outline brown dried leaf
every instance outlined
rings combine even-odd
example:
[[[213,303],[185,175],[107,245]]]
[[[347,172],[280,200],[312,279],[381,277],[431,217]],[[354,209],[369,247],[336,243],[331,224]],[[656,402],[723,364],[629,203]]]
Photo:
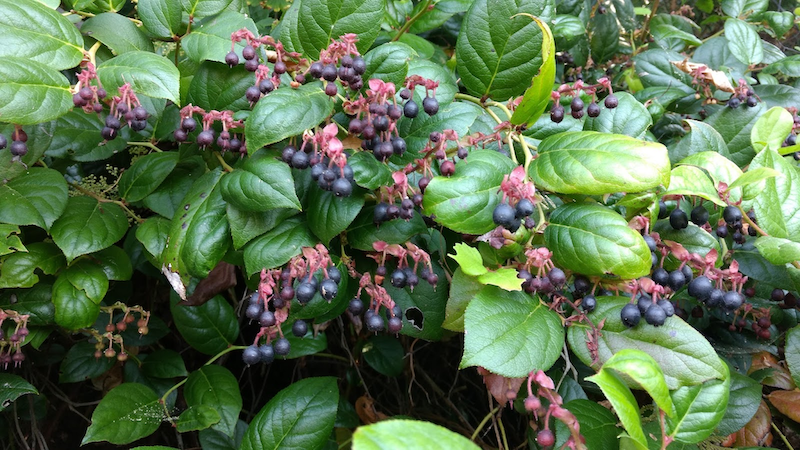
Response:
[[[689,62],[687,58],[682,61],[669,61],[680,70],[695,77],[711,84],[723,91],[731,93],[735,93],[734,89],[727,77],[723,72],[710,69],[709,67],[703,64]]]
[[[796,387],[790,373],[786,367],[782,365],[774,355],[765,351],[754,354],[752,358],[752,363],[748,373],[752,373],[758,370],[765,369],[771,369],[772,373],[763,380],[761,384],[785,390],[791,390]]]
[[[507,391],[512,391],[516,394],[525,379],[523,378],[508,378],[498,375],[492,373],[482,367],[478,367],[478,372],[483,378],[484,383],[491,394],[496,401],[501,404],[505,404],[510,400],[507,396]]]
[[[373,424],[389,417],[385,414],[376,410],[373,399],[367,395],[363,395],[356,400],[355,407],[356,412],[362,422],[366,425]]]
[[[766,402],[762,400],[755,415],[744,427],[734,434],[736,438],[734,448],[747,447],[768,446],[772,444],[773,437],[771,433],[771,414]]]
[[[796,422],[800,422],[800,390],[786,391],[777,390],[770,393],[767,397],[774,407],[780,412]]]
[[[209,274],[206,278],[200,281],[191,296],[186,299],[177,304],[184,306],[200,306],[218,294],[235,286],[237,281],[234,266],[224,261],[220,261],[214,269]]]

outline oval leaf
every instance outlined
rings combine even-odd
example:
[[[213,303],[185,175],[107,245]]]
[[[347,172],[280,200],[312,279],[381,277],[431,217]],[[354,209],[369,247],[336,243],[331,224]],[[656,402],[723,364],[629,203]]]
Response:
[[[33,61],[45,64],[56,71],[72,68],[78,65],[83,57],[83,38],[73,23],[59,12],[36,1],[21,0],[19,1],[0,1],[0,55],[5,63],[8,56],[20,57],[26,61]],[[0,79],[7,78],[4,73]],[[19,72],[20,76],[26,72]],[[0,104],[7,104],[4,100]]]
[[[149,38],[128,18],[122,15],[111,12],[99,14],[86,20],[81,27],[81,32],[85,33],[89,36],[103,43],[116,54],[121,54],[132,51],[140,51],[153,52],[153,45]]]
[[[674,416],[675,411],[673,407],[673,403],[662,372],[656,361],[648,354],[636,349],[623,349],[616,353],[603,364],[602,370],[613,370],[636,383],[650,395],[660,409],[670,417]]]
[[[241,29],[246,28],[258,37],[259,33],[253,20],[236,11],[227,11],[217,16],[211,17],[204,21],[182,40],[183,48],[189,58],[197,62],[208,60],[224,63],[225,56],[231,49],[231,33]],[[246,44],[243,40],[234,46],[239,55]]]
[[[331,41],[337,39],[345,33],[353,33],[358,35],[357,48],[362,53],[369,49],[379,33],[385,7],[384,0],[305,0],[300,3],[297,17],[296,30],[298,40],[292,39],[296,51],[302,51],[306,57],[317,59],[321,50],[327,48]],[[297,48],[298,42],[301,47]]]
[[[92,415],[92,421],[81,443],[83,445],[93,442],[105,441],[119,445],[127,444],[151,434],[156,431],[162,420],[164,412],[157,395],[153,390],[139,383],[124,383],[111,390],[100,402]]]
[[[217,295],[202,305],[196,306],[177,305],[179,300],[175,295],[171,295],[170,310],[178,330],[185,341],[196,350],[207,355],[214,355],[233,345],[240,332],[235,312],[229,303],[221,296]]]
[[[764,54],[759,35],[753,26],[742,20],[735,18],[730,18],[725,21],[724,28],[730,50],[734,57],[743,63],[749,65],[758,64],[763,60]]]
[[[538,297],[521,292],[511,292],[492,286],[486,286],[472,299],[466,309],[464,321],[465,334],[464,353],[460,367],[481,366],[494,373],[507,377],[523,377],[536,370],[548,370],[557,359],[563,346],[564,331],[559,315],[548,308]],[[528,344],[537,341],[537,346]]]
[[[181,0],[139,0],[137,3],[137,9],[144,28],[148,32],[153,35],[160,38],[171,38],[178,34],[181,29],[182,15]]]
[[[793,119],[791,114],[786,109],[779,107],[773,107],[763,114],[756,122],[751,131],[751,143],[757,154],[764,147],[779,151],[786,138],[792,130],[793,126]]]
[[[134,164],[122,174],[119,180],[119,194],[129,202],[135,202],[141,200],[155,190],[167,177],[172,171],[178,163],[179,156],[177,152],[157,152],[145,156],[136,160]]]
[[[16,375],[4,373],[0,373],[0,383],[3,387],[3,391],[0,391],[0,410],[4,409],[5,407],[18,398],[23,395],[30,394],[39,394],[36,388],[21,377]]]
[[[247,275],[251,275],[258,272],[263,268],[270,269],[286,263],[294,256],[300,253],[303,247],[316,245],[317,241],[311,233],[303,217],[296,217],[288,219],[272,230],[247,244],[244,248],[244,258]]]
[[[31,125],[50,121],[68,112],[73,106],[69,82],[62,74],[50,66],[26,58],[10,56],[5,56],[0,67],[0,121],[22,125]],[[0,5],[8,4],[4,2]]]
[[[683,386],[692,386],[714,379],[724,379],[727,375],[727,369],[707,340],[696,330],[676,316],[670,317],[663,326],[657,327],[643,325],[633,328],[627,328],[620,319],[620,310],[630,299],[626,297],[605,297],[598,297],[597,308],[589,317],[595,323],[606,320],[598,342],[597,360],[593,361],[586,344],[587,326],[575,323],[569,328],[567,337],[571,348],[582,361],[594,367],[600,367],[617,352],[623,349],[639,349],[652,356],[661,367],[668,387],[673,390]]]
[[[607,208],[597,205],[586,205],[572,204],[559,207],[550,215],[550,222],[544,233],[545,244],[553,253],[553,259],[561,266],[581,274],[595,276],[613,274],[625,279],[637,278],[649,274],[651,266],[650,250],[641,235],[627,226],[625,219]]]
[[[749,170],[766,167],[781,173],[781,176],[773,177],[765,180],[763,184],[749,186],[745,188],[745,198],[754,198],[753,207],[760,227],[770,236],[789,239],[797,239],[800,234],[800,174],[792,164],[773,150],[765,149],[752,160]]]
[[[444,448],[467,450],[478,450],[478,446],[466,438],[447,429],[429,422],[396,419],[357,428],[353,436],[353,450],[385,450],[406,448],[420,450],[438,450]]]
[[[667,149],[662,144],[638,140],[628,136],[585,131],[580,132],[565,132],[544,139],[538,149],[539,156],[531,163],[528,172],[538,188],[564,194],[582,194],[599,195],[620,192],[640,192],[664,185],[668,185],[670,180],[670,165]]]
[[[639,139],[644,138],[646,133],[652,125],[652,118],[646,107],[627,92],[621,92],[614,94],[618,99],[618,106],[613,109],[609,109],[601,105],[601,113],[597,118],[587,117],[584,123],[584,130],[626,135]]]
[[[320,83],[309,83],[297,89],[278,89],[258,101],[246,123],[247,147],[251,154],[262,147],[282,140],[288,137],[300,134],[305,130],[317,126],[333,112],[333,103],[320,87]]]
[[[53,225],[54,221],[60,217],[66,208],[68,199],[68,191],[66,182],[63,176],[55,170],[35,167],[30,169],[23,175],[13,179],[4,185],[0,185],[0,222],[18,225],[35,225],[47,230]]]
[[[242,440],[242,450],[252,450],[290,448],[314,449],[323,447],[333,429],[337,413],[339,394],[335,378],[329,377],[303,379],[282,390],[269,401],[253,419]]]
[[[124,236],[128,228],[128,223],[125,213],[118,205],[111,203],[100,203],[94,198],[80,196],[69,198],[65,211],[61,217],[53,223],[51,234],[55,243],[61,248],[68,262],[81,255],[101,250],[112,245]]]
[[[221,366],[213,365],[207,365],[191,373],[188,378],[184,390],[184,395],[188,406],[206,406],[214,408],[219,414],[219,422],[213,425],[212,428],[222,432],[229,436],[233,436],[237,420],[242,407],[242,398],[237,380],[229,370]]]
[[[423,207],[426,213],[434,216],[437,222],[457,232],[472,234],[483,234],[497,227],[492,220],[492,212],[501,199],[498,191],[504,176],[515,167],[510,159],[495,151],[489,150],[475,150],[470,153],[468,159],[457,162],[455,174],[450,177],[437,176],[432,179],[426,190],[423,202]]]
[[[180,73],[173,63],[165,57],[144,51],[131,51],[108,60],[100,64],[97,69],[98,76],[103,85],[109,92],[113,92],[126,83],[130,83],[134,92],[156,98],[161,98],[169,100],[176,104],[180,104],[180,94],[179,83]]]
[[[251,157],[243,165],[241,169],[237,169],[223,177],[220,183],[221,193],[224,199],[236,207],[247,211],[262,212],[278,208],[289,208],[300,209],[300,203],[294,188],[294,182],[290,168],[286,164],[271,157]]]
[[[311,230],[324,244],[328,244],[332,238],[346,230],[360,212],[364,204],[364,198],[363,193],[357,192],[345,198],[336,197],[332,192],[312,188],[308,200],[308,205],[306,212],[308,219],[308,225]]]
[[[100,311],[99,304],[103,299],[109,287],[109,281],[101,267],[87,260],[81,260],[60,273],[53,284],[52,301],[55,306],[55,320],[58,325],[71,330],[89,327],[96,321]]]

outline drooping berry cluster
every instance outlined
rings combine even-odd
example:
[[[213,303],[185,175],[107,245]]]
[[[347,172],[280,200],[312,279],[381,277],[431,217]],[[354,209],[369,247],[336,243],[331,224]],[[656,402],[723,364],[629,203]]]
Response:
[[[313,247],[304,247],[301,254],[291,259],[285,268],[281,269],[262,270],[258,290],[250,296],[245,314],[249,319],[257,321],[261,327],[252,345],[246,348],[243,354],[243,361],[250,366],[260,362],[271,363],[276,356],[287,356],[292,348],[289,340],[284,337],[281,326],[289,317],[292,302],[295,298],[300,305],[307,305],[318,292],[324,300],[330,302],[337,296],[339,284],[342,278],[341,272],[334,266],[327,250],[321,243]],[[309,328],[308,323],[302,320],[296,320],[292,327],[293,334],[298,337],[306,336]]]
[[[95,349],[94,358],[99,359],[102,357],[111,358],[115,358],[119,361],[126,361],[129,356],[125,349],[124,338],[122,333],[127,330],[129,325],[136,321],[137,330],[140,335],[145,335],[149,333],[149,328],[150,312],[145,310],[140,306],[129,307],[122,303],[117,303],[101,309],[109,315],[109,322],[105,327],[105,332],[101,333],[93,329],[89,330],[95,342]]]
[[[523,280],[521,287],[524,291],[532,294],[537,293],[548,295],[555,293],[564,287],[567,278],[565,272],[561,269],[555,266],[551,259],[553,254],[545,247],[530,248],[525,251],[526,261],[518,270],[517,277]]]
[[[505,229],[513,233],[519,229],[521,223],[524,223],[526,228],[530,229],[535,227],[535,221],[530,217],[533,213],[537,199],[534,187],[532,183],[526,181],[526,174],[523,166],[517,166],[510,174],[506,175],[501,183],[500,190],[502,193],[502,200],[495,208],[493,212],[493,220],[496,225]]]
[[[346,87],[354,91],[362,89],[364,85],[362,75],[366,72],[367,66],[365,60],[360,56],[356,46],[357,34],[346,34],[337,41],[332,42],[328,47],[320,52],[320,58],[309,66],[306,73],[315,79],[319,79],[325,82],[325,93],[332,98],[338,94],[338,89],[335,83],[337,79]]]
[[[29,330],[27,326],[29,315],[25,314],[21,314],[17,311],[0,309],[0,365],[4,369],[8,369],[9,364],[13,363],[13,367],[19,367],[25,359],[25,355],[22,351],[22,345],[29,333]],[[13,330],[7,335],[3,330],[2,325],[7,320],[13,321]]]
[[[598,92],[605,91],[609,93],[604,100],[605,107],[609,109],[617,108],[619,100],[613,93],[610,80],[605,76],[599,79],[597,84],[591,85],[584,84],[582,80],[575,81],[573,85],[566,84],[562,84],[557,90],[552,92],[551,96],[554,104],[550,111],[551,120],[556,123],[560,123],[563,119],[565,115],[565,108],[560,104],[561,96],[571,96],[570,109],[570,113],[574,119],[581,119],[584,114],[592,118],[598,117],[601,112],[600,108],[596,101]],[[591,101],[588,107],[580,96],[581,93],[590,97]]]
[[[734,109],[738,108],[743,102],[748,107],[752,108],[757,106],[759,102],[759,98],[752,89],[746,86],[746,84],[740,83],[740,87],[732,95],[727,102],[727,107]]]
[[[112,98],[109,115],[105,118],[105,125],[101,132],[102,137],[108,141],[115,139],[119,134],[121,128],[125,123],[134,131],[141,131],[145,129],[147,125],[148,112],[141,104],[132,89],[129,82],[119,88],[119,95]]]
[[[202,128],[196,136],[195,141],[201,148],[208,148],[215,144],[223,153],[228,151],[245,155],[247,151],[243,133],[239,134],[234,131],[243,129],[243,121],[233,119],[233,112],[229,110],[221,111],[214,110],[207,112],[199,107],[190,104],[181,109],[180,114],[181,119],[180,126],[174,131],[173,136],[176,142],[183,143],[189,139],[189,134],[195,131],[199,125],[194,117],[194,113],[202,116],[201,120]],[[222,125],[222,130],[217,137],[213,126],[216,121]]]
[[[554,418],[565,424],[569,432],[569,436],[564,444],[564,448],[575,448],[577,443],[585,444],[586,440],[580,433],[580,425],[575,415],[563,406],[563,399],[558,393],[552,379],[546,375],[543,371],[530,372],[527,378],[527,396],[523,402],[524,409],[528,412],[533,414],[537,422],[541,419],[543,427],[538,429],[536,436],[537,445],[547,448],[555,444],[555,435],[550,428],[550,417]],[[517,395],[517,391],[509,390],[507,394],[508,401],[513,401]],[[533,386],[534,381],[538,387],[534,395]],[[532,426],[536,423],[531,421]]]
[[[87,113],[101,113],[105,106],[101,103],[108,95],[106,90],[102,86],[96,72],[95,67],[91,62],[86,61],[82,63],[83,70],[77,74],[78,83],[73,87],[73,103],[75,107],[81,108]]]
[[[294,169],[303,170],[311,167],[311,176],[321,189],[332,192],[338,197],[349,197],[353,191],[354,175],[352,167],[347,163],[349,157],[344,151],[343,144],[337,137],[338,127],[334,122],[324,127],[320,133],[312,133],[308,132],[304,135],[303,142],[300,149],[291,144],[287,145],[282,152],[282,160]]]
[[[373,223],[379,225],[385,222],[399,218],[408,221],[412,219],[414,215],[415,208],[422,205],[424,189],[422,188],[427,186],[428,178],[421,179],[418,183],[419,189],[418,193],[410,186],[408,178],[405,172],[401,171],[397,171],[392,174],[394,184],[390,186],[382,186],[378,194],[379,201],[376,206],[373,212]]]

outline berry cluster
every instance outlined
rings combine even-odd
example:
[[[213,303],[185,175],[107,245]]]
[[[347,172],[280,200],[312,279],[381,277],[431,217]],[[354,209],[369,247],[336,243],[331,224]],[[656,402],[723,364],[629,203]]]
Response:
[[[337,296],[342,274],[333,264],[326,248],[321,243],[313,247],[304,247],[301,254],[291,259],[284,269],[262,270],[258,290],[251,295],[245,314],[249,319],[257,321],[261,327],[252,345],[246,348],[243,354],[243,361],[249,366],[260,362],[271,363],[276,355],[285,357],[291,350],[290,342],[284,337],[281,325],[288,320],[292,302],[295,298],[300,305],[308,304],[318,292],[328,303]],[[296,320],[292,327],[292,333],[299,338],[305,336],[309,328],[308,323],[302,320]],[[321,275],[321,281],[317,275]]]
[[[341,42],[335,41],[329,45],[327,49],[320,52],[320,59],[309,66],[306,73],[313,78],[325,81],[325,93],[332,98],[338,94],[338,89],[335,82],[337,79],[344,85],[355,91],[361,90],[364,85],[362,77],[367,68],[365,60],[360,56],[356,47],[357,36],[353,34],[347,34],[341,37]]]
[[[727,102],[727,107],[734,109],[738,108],[743,102],[747,107],[753,107],[758,106],[759,100],[754,91],[750,88],[743,86],[743,88],[734,93],[731,97]]]
[[[92,329],[90,331],[95,341],[95,351],[94,355],[97,360],[102,357],[111,358],[115,358],[119,361],[126,361],[130,355],[125,351],[124,343],[124,339],[121,333],[127,330],[128,326],[136,321],[137,330],[140,335],[145,335],[149,333],[149,325],[150,313],[139,306],[129,307],[122,303],[117,303],[107,307],[102,307],[103,310],[109,314],[109,322],[105,327],[105,332],[101,333],[96,330]],[[115,348],[115,345],[120,348],[118,352]],[[118,309],[121,315],[115,314]],[[138,314],[138,321],[136,317]]]
[[[21,348],[23,343],[29,332],[27,325],[29,315],[25,314],[21,314],[16,311],[0,309],[0,365],[4,369],[8,369],[9,364],[13,362],[14,367],[19,367],[25,359],[25,355]],[[7,320],[13,321],[14,323],[12,332],[6,335],[2,328],[3,323]]]
[[[549,447],[555,444],[555,436],[550,427],[550,417],[554,418],[565,424],[569,431],[569,437],[564,444],[564,448],[574,448],[577,443],[585,444],[585,439],[580,433],[580,425],[574,414],[563,407],[563,398],[558,394],[554,381],[541,370],[536,372],[531,372],[527,378],[527,396],[523,402],[525,410],[533,414],[537,422],[540,418],[544,426],[538,430],[536,437],[536,443],[543,447]],[[506,395],[510,402],[517,398],[517,391],[509,390]],[[539,386],[534,395],[533,386],[534,382]]]
[[[243,121],[233,120],[233,112],[229,110],[219,111],[214,110],[207,112],[199,107],[190,104],[181,109],[180,114],[181,119],[180,126],[174,131],[173,136],[176,142],[183,143],[189,139],[189,134],[195,131],[199,125],[193,114],[201,114],[202,129],[197,135],[195,141],[201,148],[208,148],[215,144],[223,153],[228,151],[245,155],[247,151],[243,133],[240,137],[232,130],[243,128]],[[217,137],[213,127],[215,122],[221,122],[222,130]]]
[[[415,192],[411,187],[406,173],[402,171],[397,171],[392,174],[394,184],[391,186],[382,186],[378,196],[380,200],[377,204],[373,212],[373,223],[379,225],[385,222],[399,218],[407,221],[413,218],[415,207],[421,207],[423,200],[424,189],[429,182],[429,178],[425,177],[421,178],[418,183],[419,192]]]
[[[518,166],[510,174],[506,175],[501,183],[500,190],[502,193],[502,200],[495,208],[493,212],[493,222],[499,227],[501,227],[513,233],[519,229],[520,224],[524,222],[526,228],[530,229],[535,227],[535,222],[530,216],[533,214],[536,200],[535,193],[535,189],[532,183],[526,181],[526,174],[523,166]]]
[[[81,108],[87,113],[101,113],[104,108],[102,102],[108,95],[105,89],[102,88],[94,66],[91,62],[86,61],[82,64],[83,68],[81,72],[77,74],[78,83],[74,86],[73,102],[74,106]],[[98,85],[92,85],[94,81]]]
[[[367,272],[359,277],[359,288],[355,296],[349,303],[348,311],[354,318],[364,314],[364,322],[368,331],[379,332],[385,329],[390,333],[395,334],[399,333],[403,326],[400,308],[395,303],[382,285],[388,273],[386,264],[390,258],[396,259],[396,267],[389,276],[390,284],[394,287],[400,289],[408,287],[412,290],[419,284],[420,279],[424,279],[434,287],[438,282],[438,275],[434,273],[429,254],[410,242],[404,246],[397,244],[387,244],[381,240],[372,244],[377,253],[368,255],[379,263],[374,278]],[[361,297],[364,292],[370,297],[369,305],[365,305]],[[386,323],[380,313],[381,307],[385,307]]]
[[[145,129],[147,125],[148,112],[140,103],[128,82],[119,89],[120,95],[112,97],[110,113],[105,120],[105,125],[101,132],[102,137],[107,141],[115,139],[119,135],[119,131],[125,123],[134,131],[141,131]]]
[[[597,93],[601,90],[606,90],[609,94],[605,97],[604,104],[607,109],[613,109],[617,107],[619,100],[612,92],[611,83],[607,77],[603,77],[598,80],[598,84],[594,85],[586,85],[580,80],[576,81],[571,87],[569,84],[563,84],[555,91],[553,91],[551,96],[554,104],[550,111],[551,120],[556,123],[560,123],[563,119],[565,115],[565,109],[560,103],[562,95],[573,96],[570,105],[570,113],[572,117],[579,120],[584,117],[584,113],[591,118],[598,117],[601,112],[600,108],[596,101]],[[588,107],[580,96],[581,92],[588,96],[592,99]]]
[[[353,191],[354,175],[352,167],[347,164],[347,155],[344,151],[342,142],[337,138],[338,127],[333,123],[324,127],[321,133],[306,133],[300,150],[290,144],[285,147],[282,152],[282,160],[294,169],[303,170],[311,167],[311,176],[321,189],[332,192],[338,197],[349,197]]]
[[[28,139],[26,132],[19,126],[15,126],[15,129],[12,133],[11,137],[12,141],[9,150],[14,160],[19,161],[21,157],[25,156],[28,152],[28,148],[26,143]],[[5,149],[8,145],[8,141],[5,135],[0,134],[0,150]]]

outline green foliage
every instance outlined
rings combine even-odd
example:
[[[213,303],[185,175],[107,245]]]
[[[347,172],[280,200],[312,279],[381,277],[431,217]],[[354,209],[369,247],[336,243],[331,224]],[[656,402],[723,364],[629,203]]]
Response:
[[[800,71],[793,6],[760,0],[702,1],[675,9],[669,2],[511,0],[211,0],[68,1],[0,0],[0,355],[0,429],[14,448],[72,448],[91,443],[160,450],[196,445],[209,449],[352,448],[711,448],[723,443],[740,449],[796,440],[800,375],[800,165],[798,102]],[[72,425],[51,433],[54,419]]]

